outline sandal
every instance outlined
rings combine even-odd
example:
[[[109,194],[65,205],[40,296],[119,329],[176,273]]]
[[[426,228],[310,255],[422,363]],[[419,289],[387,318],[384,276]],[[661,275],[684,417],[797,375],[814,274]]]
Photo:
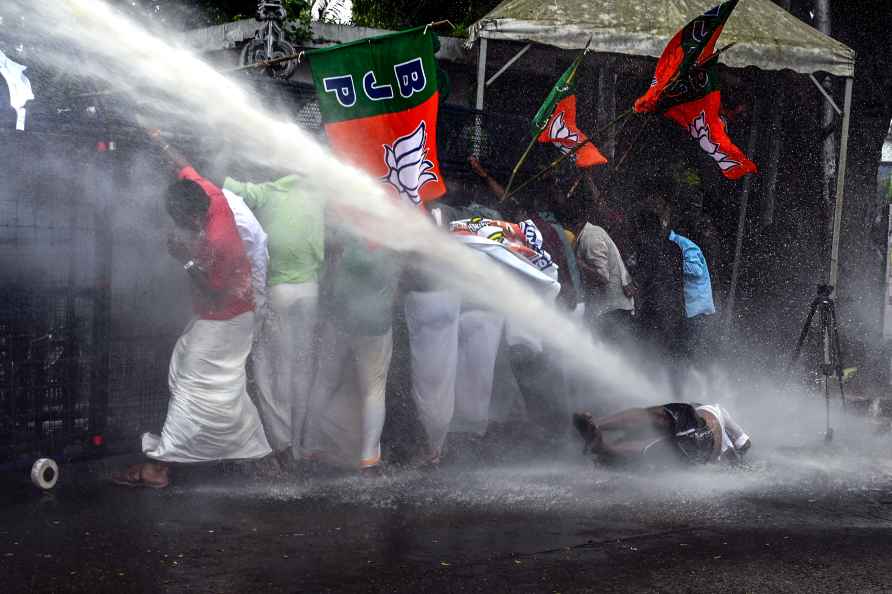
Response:
[[[131,487],[144,487],[156,489],[161,489],[166,488],[169,484],[169,478],[165,476],[164,480],[158,481],[151,481],[146,479],[143,475],[143,471],[146,465],[144,464],[136,464],[128,467],[122,472],[114,472],[111,476],[111,481],[119,485]]]

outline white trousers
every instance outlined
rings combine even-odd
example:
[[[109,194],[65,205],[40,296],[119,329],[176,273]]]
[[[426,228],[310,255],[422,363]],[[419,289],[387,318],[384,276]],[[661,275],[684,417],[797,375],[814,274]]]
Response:
[[[252,353],[252,363],[258,392],[257,396],[258,406],[267,436],[274,451],[281,451],[293,446],[299,450],[303,436],[314,367],[314,337],[317,319],[318,299],[318,283],[277,284],[269,288],[268,306],[264,310],[259,336]]]
[[[142,449],[146,456],[164,462],[202,462],[229,459],[248,459],[264,457],[271,452],[257,410],[247,394],[245,365],[251,348],[254,320],[252,311],[224,321],[196,319],[191,322],[177,342],[170,362],[169,375],[170,402],[161,435],[143,434]]]
[[[429,452],[432,456],[439,455],[447,435],[454,413],[459,350],[460,299],[453,293],[446,291],[427,291],[423,292],[408,292],[405,298],[405,313],[410,346],[411,362],[411,394],[427,437]]]
[[[339,465],[356,468],[373,466],[379,463],[381,458],[380,440],[385,420],[385,391],[393,347],[392,331],[379,336],[353,336],[337,329],[332,322],[326,321],[322,326],[317,367],[312,389],[302,452],[304,456],[317,457]]]
[[[458,432],[473,432],[481,435],[485,433],[490,417],[490,407],[492,400],[495,365],[504,324],[504,317],[489,311],[471,310],[461,312],[459,320],[458,360],[455,387],[455,409],[450,430]]]

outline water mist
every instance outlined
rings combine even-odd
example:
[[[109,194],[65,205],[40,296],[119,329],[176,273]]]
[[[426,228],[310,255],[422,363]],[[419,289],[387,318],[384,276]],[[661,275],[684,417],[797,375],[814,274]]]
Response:
[[[183,47],[156,36],[101,0],[64,0],[35,4],[16,0],[6,12],[21,18],[21,30],[14,31],[39,48],[40,58],[53,68],[100,81],[109,88],[121,89],[152,125],[171,130],[185,126],[224,139],[226,149],[242,161],[302,174],[308,190],[348,216],[337,222],[359,235],[403,253],[455,287],[464,298],[504,314],[512,324],[558,350],[568,370],[623,395],[631,404],[659,401],[662,390],[612,350],[592,340],[582,324],[571,321],[516,278],[493,263],[468,250],[434,227],[422,213],[391,198],[379,181],[336,159],[304,130],[288,122],[288,116],[269,113],[258,107],[259,102],[230,78],[219,73]]]

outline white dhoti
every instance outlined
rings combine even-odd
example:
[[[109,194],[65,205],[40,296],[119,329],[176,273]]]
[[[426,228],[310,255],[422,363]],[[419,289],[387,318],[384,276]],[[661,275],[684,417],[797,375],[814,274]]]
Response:
[[[455,389],[455,409],[450,430],[458,432],[473,432],[481,435],[485,433],[489,419],[492,396],[495,365],[504,324],[504,317],[489,311],[471,310],[461,312],[459,325],[458,370],[456,374]]]
[[[423,292],[408,292],[405,298],[405,313],[411,353],[411,374],[412,384],[411,393],[428,440],[429,454],[438,455],[446,438],[454,412],[456,388],[456,372],[458,368],[460,301],[457,295],[447,291],[427,291]]]
[[[354,336],[337,329],[332,322],[325,322],[322,327],[318,360],[305,429],[303,452],[304,456],[315,457],[347,467],[362,468],[377,465],[381,458],[380,440],[385,420],[385,391],[393,347],[392,332],[377,336]]]
[[[175,345],[169,368],[169,386],[171,397],[161,436],[145,433],[142,439],[143,453],[152,459],[168,462],[202,462],[229,459],[247,459],[264,457],[271,452],[257,410],[246,392],[246,361],[251,348],[254,319],[254,312],[247,312],[227,321],[194,319]]]
[[[268,305],[265,309],[259,337],[254,346],[252,362],[257,390],[257,402],[263,424],[271,446],[277,452],[293,446],[297,455],[301,444],[308,407],[314,363],[314,337],[317,318],[318,294],[318,283],[278,284],[269,288]]]

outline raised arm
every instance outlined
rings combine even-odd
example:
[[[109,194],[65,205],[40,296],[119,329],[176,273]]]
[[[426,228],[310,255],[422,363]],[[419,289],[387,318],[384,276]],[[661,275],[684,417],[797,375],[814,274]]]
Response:
[[[497,198],[501,199],[505,193],[504,187],[490,175],[475,156],[470,156],[468,161],[471,168],[487,185],[489,189]]]
[[[169,163],[179,172],[186,168],[191,167],[189,161],[177,150],[164,140],[161,136],[161,131],[158,129],[149,129],[146,131],[150,140],[158,146],[161,150],[162,154]]]

